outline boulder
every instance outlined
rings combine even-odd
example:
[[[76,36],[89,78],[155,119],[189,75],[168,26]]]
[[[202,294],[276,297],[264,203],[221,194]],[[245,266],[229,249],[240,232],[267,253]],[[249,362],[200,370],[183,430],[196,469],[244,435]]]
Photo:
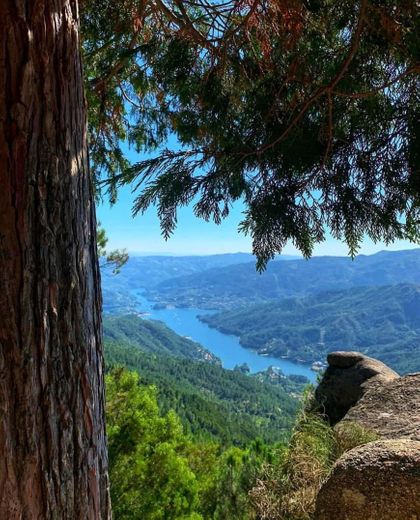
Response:
[[[399,378],[398,374],[381,362],[357,352],[333,352],[327,356],[328,366],[321,381],[316,390],[315,395],[318,409],[325,414],[331,424],[335,424],[345,416],[351,407],[353,407],[368,390]]]
[[[318,493],[316,504],[315,520],[420,520],[420,442],[408,439],[382,440],[369,443],[351,450],[342,456],[335,464],[332,471]]]
[[[343,419],[336,427],[343,425],[348,421],[357,423],[366,429],[374,431],[381,438],[387,439],[408,438],[420,441],[420,373],[405,376],[383,383],[379,390],[375,387],[368,389],[360,399],[348,412]]]

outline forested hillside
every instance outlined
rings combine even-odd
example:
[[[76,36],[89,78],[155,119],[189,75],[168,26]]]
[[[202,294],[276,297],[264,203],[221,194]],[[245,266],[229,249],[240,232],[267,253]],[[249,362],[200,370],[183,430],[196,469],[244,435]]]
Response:
[[[203,256],[131,256],[116,278],[110,269],[102,269],[102,280],[104,307],[104,312],[110,314],[121,314],[134,312],[136,308],[135,298],[132,293],[133,289],[151,288],[165,280],[198,273],[214,267],[222,267],[244,262],[250,262],[253,257],[245,252],[235,254],[226,254]]]
[[[105,275],[109,274],[109,282],[111,285],[114,280],[116,286],[120,287],[124,285],[131,288],[134,286],[141,287],[151,287],[167,279],[198,273],[208,269],[224,267],[241,263],[251,262],[253,258],[252,254],[246,253],[237,253],[235,254],[224,254],[200,256],[140,256],[132,255],[120,273],[118,279],[114,278],[111,273],[105,273]]]
[[[308,260],[293,260],[286,262],[272,262],[268,264],[267,270],[260,274],[256,271],[254,262],[245,263],[219,268],[215,268],[196,274],[166,280],[149,289],[149,295],[157,301],[182,306],[231,309],[237,306],[263,302],[275,299],[308,295],[326,291],[347,289],[352,287],[390,285],[402,283],[420,283],[420,249],[394,252],[382,252],[368,256],[360,255],[353,260],[347,257],[315,257]]]
[[[281,443],[266,445],[258,437],[242,447],[221,443],[218,438],[208,439],[186,433],[177,414],[173,411],[162,411],[155,387],[145,384],[137,374],[118,367],[106,376],[107,398],[107,418],[111,490],[114,507],[113,512],[115,519],[122,520],[253,520],[259,519],[309,520],[320,485],[341,453],[376,438],[374,434],[353,426],[336,432],[320,418],[307,411],[299,414],[288,445]]]
[[[205,363],[199,363],[167,356],[147,354],[128,345],[107,343],[106,342],[106,360],[108,368],[123,366],[139,373],[143,384],[157,386],[158,401],[163,413],[173,409],[180,418],[186,430],[192,433],[198,438],[216,440],[225,444],[243,445],[257,438],[261,438],[266,442],[276,442],[287,438],[293,425],[299,400],[285,392],[283,386],[260,382],[256,377],[242,374]],[[300,387],[287,380],[290,391]]]
[[[416,284],[420,284],[420,249],[394,252],[384,252],[369,256],[359,256],[354,260],[342,257],[316,257],[310,260],[274,261],[262,275],[256,273],[254,262],[224,264],[249,257],[246,255],[220,255],[205,261],[203,257],[167,257],[135,258],[131,264],[132,288],[142,283],[141,273],[135,266],[140,264],[146,273],[154,273],[149,280],[148,294],[157,304],[223,309],[223,314],[205,316],[202,320],[224,333],[238,335],[243,346],[265,354],[308,362],[323,361],[330,350],[358,350],[382,360],[402,373],[419,369],[418,341],[420,325],[417,320],[420,310],[416,303]],[[198,345],[193,346],[186,338],[168,338],[172,332],[164,325],[138,319],[138,329],[132,317],[128,320],[121,319],[109,337],[120,342],[134,343],[138,330],[144,350],[154,351],[149,328],[154,328],[154,337],[160,336],[162,342],[158,351],[165,352],[165,341],[171,343],[171,349],[188,352],[192,359],[211,359],[211,354]],[[128,276],[124,269],[120,276],[104,276],[105,309],[109,317],[105,321],[105,331],[113,318],[109,313],[129,312],[139,308],[133,292],[128,289]],[[198,270],[215,263],[222,263],[224,267],[208,269],[185,276],[170,278],[156,285],[159,272],[165,277],[193,268]],[[175,270],[165,270],[171,264]]]
[[[105,320],[106,357],[107,371],[120,365],[140,373],[142,384],[157,386],[158,401],[162,411],[175,410],[187,431],[193,433],[197,438],[214,439],[225,444],[244,444],[260,437],[266,442],[275,442],[286,438],[290,432],[299,403],[298,396],[306,385],[286,377],[279,377],[273,382],[263,375],[247,375],[237,371],[225,370],[215,362],[214,357],[208,359],[207,352],[200,345],[179,336],[159,322],[143,320],[135,316],[109,318]]]
[[[256,305],[238,310],[203,316],[202,320],[226,333],[239,335],[242,344],[248,348],[256,349],[260,353],[312,362],[316,360],[324,360],[328,352],[335,350],[357,350],[383,361],[402,373],[420,370],[420,286],[404,284],[394,286],[374,287],[358,287],[342,291],[331,291],[302,298],[285,299],[278,302]]]
[[[143,284],[138,265],[129,276],[105,276],[106,313],[104,319],[111,490],[115,506],[114,515],[119,519],[145,518],[186,519],[249,520],[263,517],[271,510],[269,518],[310,519],[318,488],[341,452],[376,438],[372,432],[352,428],[341,437],[317,416],[299,411],[304,399],[305,381],[270,370],[257,374],[248,374],[246,366],[233,370],[223,370],[219,360],[201,345],[177,334],[163,323],[123,312],[143,310],[134,290],[147,286],[148,295],[154,295],[155,303],[222,308],[224,312],[202,315],[202,320],[225,333],[239,336],[242,344],[263,354],[309,362],[323,360],[330,350],[359,350],[382,360],[402,373],[420,369],[420,283],[400,283],[400,280],[419,281],[420,250],[360,257],[353,261],[343,258],[320,258],[271,263],[263,275],[256,274],[254,263],[239,263],[208,269],[203,259],[193,274],[175,276],[195,262],[189,259],[168,258],[141,260],[142,268],[152,276]],[[160,272],[165,281],[157,284]],[[173,262],[174,270],[165,270]],[[296,492],[303,493],[296,502]]]
[[[135,315],[126,315],[124,316],[105,316],[103,325],[105,338],[113,343],[131,345],[136,347],[145,353],[156,354],[167,354],[173,356],[182,357],[186,359],[205,361],[220,364],[220,360],[200,344],[177,334],[160,321],[143,319]]]

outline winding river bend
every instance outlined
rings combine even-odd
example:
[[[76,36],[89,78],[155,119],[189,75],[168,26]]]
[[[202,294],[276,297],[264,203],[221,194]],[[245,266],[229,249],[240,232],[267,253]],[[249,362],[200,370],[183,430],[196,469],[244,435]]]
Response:
[[[199,343],[221,359],[224,368],[232,369],[237,365],[245,363],[249,366],[251,373],[261,371],[271,366],[279,367],[285,375],[296,374],[306,376],[311,382],[315,382],[317,376],[308,366],[283,359],[259,355],[254,351],[244,348],[240,343],[238,337],[222,333],[199,320],[197,316],[216,312],[195,308],[175,308],[153,309],[154,303],[146,299],[142,291],[135,290],[133,293],[138,303],[138,312],[146,313],[146,317],[164,322],[169,327],[181,336],[185,336]]]

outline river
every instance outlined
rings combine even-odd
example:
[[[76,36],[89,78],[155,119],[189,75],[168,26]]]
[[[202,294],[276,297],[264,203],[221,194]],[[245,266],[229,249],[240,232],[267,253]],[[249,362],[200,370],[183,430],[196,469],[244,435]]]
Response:
[[[199,343],[221,359],[224,368],[232,369],[237,365],[244,363],[248,365],[252,373],[261,371],[271,366],[279,367],[283,373],[287,375],[293,374],[304,375],[312,382],[316,382],[316,374],[306,365],[282,359],[259,355],[255,352],[242,346],[236,336],[224,334],[197,319],[199,315],[210,314],[216,311],[193,308],[175,308],[153,309],[154,303],[146,299],[141,291],[135,290],[133,294],[138,302],[138,311],[144,313],[151,319],[159,320],[163,322],[181,336],[186,336]]]

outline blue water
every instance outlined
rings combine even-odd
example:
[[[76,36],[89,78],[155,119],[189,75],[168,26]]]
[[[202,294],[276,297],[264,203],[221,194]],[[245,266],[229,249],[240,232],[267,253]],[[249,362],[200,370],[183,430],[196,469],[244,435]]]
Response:
[[[222,333],[199,320],[198,315],[210,314],[216,312],[195,308],[185,308],[153,309],[153,302],[148,301],[140,291],[133,291],[138,302],[138,311],[147,313],[149,318],[163,321],[169,327],[182,336],[186,336],[199,343],[221,359],[224,368],[233,369],[237,364],[247,363],[252,373],[261,371],[271,366],[279,367],[284,374],[288,375],[293,374],[304,375],[312,382],[316,382],[316,374],[306,365],[272,357],[262,356],[251,350],[242,347],[238,337]]]

